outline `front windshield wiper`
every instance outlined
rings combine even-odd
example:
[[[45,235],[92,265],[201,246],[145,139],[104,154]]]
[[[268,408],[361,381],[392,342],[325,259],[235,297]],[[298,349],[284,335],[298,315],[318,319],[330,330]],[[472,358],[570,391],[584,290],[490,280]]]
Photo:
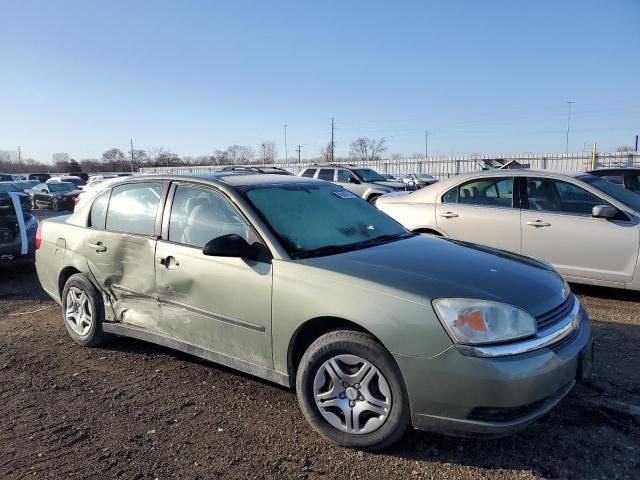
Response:
[[[340,245],[328,245],[308,250],[304,250],[291,254],[292,258],[306,258],[329,255],[337,254],[378,245],[415,236],[416,234],[409,232],[404,233],[388,234],[378,236],[373,238],[350,244]]]

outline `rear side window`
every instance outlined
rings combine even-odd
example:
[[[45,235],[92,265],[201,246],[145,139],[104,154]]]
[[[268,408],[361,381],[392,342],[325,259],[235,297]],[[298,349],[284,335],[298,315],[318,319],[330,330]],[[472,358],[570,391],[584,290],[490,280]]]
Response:
[[[304,177],[313,178],[317,170],[318,169],[307,169],[303,172],[302,176]]]
[[[107,191],[98,196],[94,201],[91,209],[90,216],[90,226],[94,228],[101,229],[105,228],[106,217],[110,191]]]
[[[451,190],[444,195],[442,199],[443,203],[456,203],[480,206],[505,207],[510,208],[513,204],[513,177],[503,178],[494,178],[474,180],[461,185]]]
[[[161,197],[162,185],[155,183],[135,183],[113,187],[107,212],[106,225],[107,230],[143,235],[153,235],[155,231],[156,216]]]
[[[333,181],[334,175],[334,169],[320,169],[319,173],[317,178],[322,180]]]

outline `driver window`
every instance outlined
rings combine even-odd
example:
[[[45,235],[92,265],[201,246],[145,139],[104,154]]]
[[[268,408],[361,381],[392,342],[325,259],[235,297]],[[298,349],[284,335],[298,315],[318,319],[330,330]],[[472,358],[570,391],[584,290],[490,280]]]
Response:
[[[349,183],[351,178],[352,178],[352,174],[349,171],[341,169],[339,171],[338,169],[337,182],[340,183]]]
[[[529,209],[572,214],[576,214],[591,215],[593,206],[605,204],[606,202],[577,186],[563,181],[548,179],[541,179],[529,178],[527,181],[527,189]]]
[[[172,205],[169,224],[169,241],[187,245],[199,248],[203,248],[210,240],[227,234],[236,234],[242,237],[251,244],[256,241],[255,235],[241,216],[219,193],[211,189],[185,185],[179,185],[176,189]]]

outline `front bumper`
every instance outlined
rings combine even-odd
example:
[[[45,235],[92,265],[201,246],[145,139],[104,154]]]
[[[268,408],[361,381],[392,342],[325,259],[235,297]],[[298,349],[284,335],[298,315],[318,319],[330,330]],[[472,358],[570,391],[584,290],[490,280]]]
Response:
[[[584,370],[587,366],[583,358],[590,358],[592,343],[589,318],[585,310],[581,307],[578,313],[580,320],[573,334],[553,344],[520,354],[490,358],[466,356],[453,345],[437,356],[430,358],[394,355],[403,374],[409,395],[414,427],[427,430],[460,435],[482,435],[499,436],[511,434],[522,429],[551,410],[571,389],[579,378],[585,375]]]

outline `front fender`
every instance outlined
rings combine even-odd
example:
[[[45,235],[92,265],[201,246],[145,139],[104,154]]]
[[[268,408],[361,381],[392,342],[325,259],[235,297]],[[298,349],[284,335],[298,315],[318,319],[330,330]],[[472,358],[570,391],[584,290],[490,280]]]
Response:
[[[342,319],[355,324],[374,335],[390,352],[406,355],[425,357],[437,355],[449,347],[452,343],[436,316],[429,301],[404,292],[387,289],[375,283],[309,266],[300,261],[273,260],[273,289],[272,312],[273,354],[274,366],[277,371],[287,372],[289,347],[291,339],[302,324],[311,319],[328,317]]]

